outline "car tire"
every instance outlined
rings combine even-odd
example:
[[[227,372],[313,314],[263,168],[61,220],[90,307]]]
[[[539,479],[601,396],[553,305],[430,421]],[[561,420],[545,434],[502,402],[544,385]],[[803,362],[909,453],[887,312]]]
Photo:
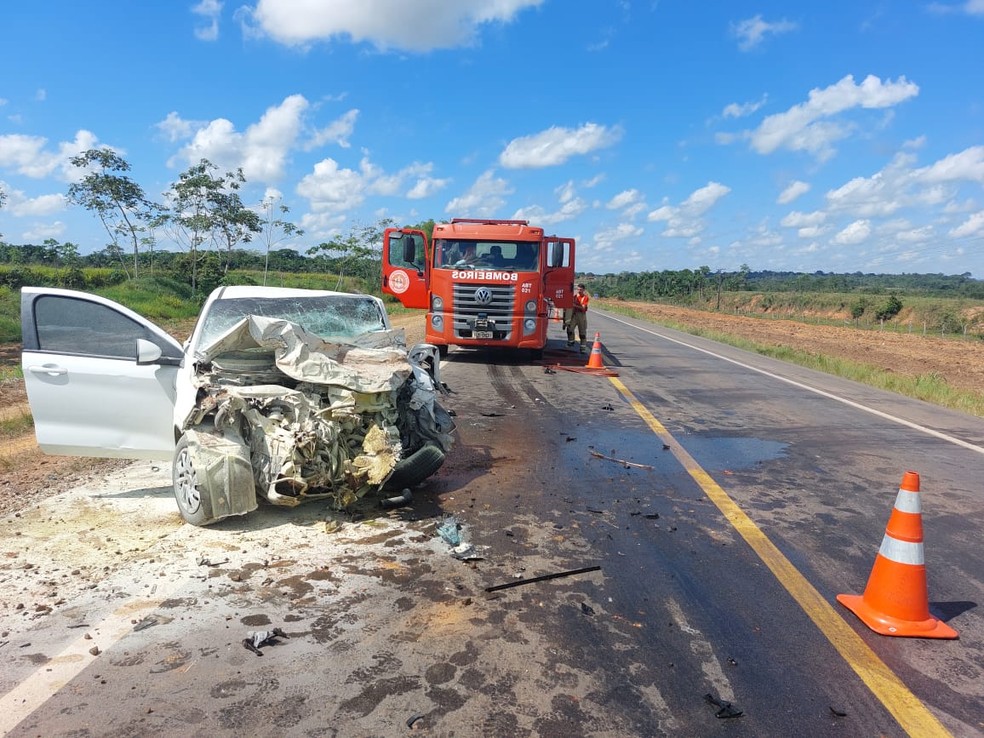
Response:
[[[210,499],[200,492],[191,446],[187,435],[182,435],[176,446],[172,464],[172,479],[174,495],[182,518],[188,523],[197,526],[206,526],[219,521],[213,515]]]
[[[392,474],[383,487],[389,489],[399,489],[411,487],[423,481],[437,471],[444,463],[446,455],[439,447],[433,444],[426,444],[409,456],[399,461],[396,465]]]

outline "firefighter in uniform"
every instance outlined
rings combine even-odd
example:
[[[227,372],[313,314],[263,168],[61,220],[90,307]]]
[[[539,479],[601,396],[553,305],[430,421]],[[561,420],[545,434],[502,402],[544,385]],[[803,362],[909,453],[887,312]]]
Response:
[[[566,322],[567,340],[567,346],[573,346],[575,341],[575,328],[578,333],[581,353],[586,352],[587,332],[587,312],[589,300],[585,285],[582,283],[577,285],[572,313]]]

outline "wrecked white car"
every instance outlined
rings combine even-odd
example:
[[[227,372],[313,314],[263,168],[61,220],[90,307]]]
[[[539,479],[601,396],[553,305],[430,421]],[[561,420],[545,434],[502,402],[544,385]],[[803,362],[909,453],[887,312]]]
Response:
[[[374,296],[311,290],[242,286],[219,288],[208,297],[190,339],[182,346],[164,331],[125,307],[97,295],[60,289],[26,287],[22,289],[23,370],[39,447],[50,454],[172,460],[174,492],[183,519],[200,526],[256,509],[257,493],[273,504],[292,506],[309,499],[329,499],[341,509],[372,490],[413,486],[439,469],[452,445],[453,421],[437,400],[440,383],[438,348],[422,343],[407,351],[402,330],[392,330],[382,302]]]

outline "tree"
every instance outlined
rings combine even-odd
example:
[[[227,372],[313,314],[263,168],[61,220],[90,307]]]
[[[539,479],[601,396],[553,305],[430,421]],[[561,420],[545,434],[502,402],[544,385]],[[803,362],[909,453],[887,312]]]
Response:
[[[204,246],[224,247],[227,259],[221,268],[226,271],[235,246],[240,242],[248,242],[253,234],[261,231],[260,218],[256,213],[244,207],[237,191],[246,181],[241,169],[218,177],[212,173],[218,168],[205,158],[182,173],[165,194],[170,207],[157,222],[166,230],[177,243],[187,249],[192,295],[196,296],[198,285],[198,268],[203,258],[202,250]]]
[[[68,192],[69,201],[95,213],[102,223],[116,249],[123,254],[118,241],[122,238],[129,240],[133,248],[133,277],[138,276],[138,260],[141,234],[145,229],[145,224],[152,220],[158,209],[157,205],[147,200],[141,187],[128,177],[119,173],[130,171],[130,165],[126,160],[108,148],[88,149],[70,160],[73,165],[88,172],[81,181],[70,185]]]
[[[340,289],[343,277],[346,273],[364,280],[368,292],[378,292],[381,288],[381,248],[383,231],[394,224],[391,219],[383,219],[374,225],[364,226],[353,226],[348,236],[328,242],[323,242],[317,246],[308,249],[307,253],[312,256],[323,256],[331,259],[338,273],[336,289]]]
[[[271,248],[276,245],[286,240],[304,235],[304,231],[291,222],[285,220],[281,217],[275,217],[275,213],[285,216],[290,210],[282,201],[282,197],[277,193],[269,193],[260,204],[263,215],[260,221],[262,229],[262,237],[265,247],[264,272],[263,284],[267,285],[267,274],[269,269]]]

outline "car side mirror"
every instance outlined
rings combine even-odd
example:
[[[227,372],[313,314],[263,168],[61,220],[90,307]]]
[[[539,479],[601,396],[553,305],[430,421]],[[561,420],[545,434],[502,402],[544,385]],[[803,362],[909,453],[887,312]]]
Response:
[[[138,338],[136,341],[136,361],[137,365],[147,365],[157,363],[163,353],[161,347],[146,339]]]

